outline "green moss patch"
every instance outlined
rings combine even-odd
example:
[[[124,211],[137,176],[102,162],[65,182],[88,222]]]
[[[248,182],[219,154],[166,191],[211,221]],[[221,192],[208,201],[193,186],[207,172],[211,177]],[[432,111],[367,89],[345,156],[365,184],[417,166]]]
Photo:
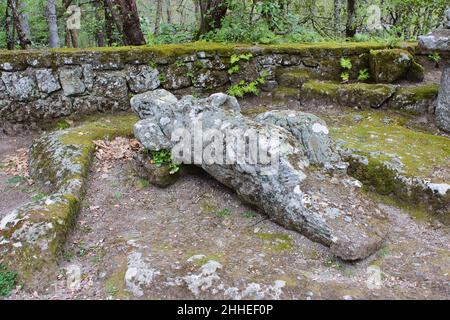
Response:
[[[331,131],[332,135],[335,139],[340,139],[346,142],[346,147],[367,153],[371,153],[372,157],[382,160],[392,160],[397,157],[403,165],[402,172],[408,176],[429,179],[437,168],[447,168],[450,160],[450,139],[443,137],[421,132],[415,131],[404,126],[404,117],[387,116],[381,112],[371,111],[358,113],[362,120],[354,122],[353,118],[354,114],[346,115],[343,120],[346,125],[334,127]],[[432,181],[439,182],[443,182],[436,176]]]

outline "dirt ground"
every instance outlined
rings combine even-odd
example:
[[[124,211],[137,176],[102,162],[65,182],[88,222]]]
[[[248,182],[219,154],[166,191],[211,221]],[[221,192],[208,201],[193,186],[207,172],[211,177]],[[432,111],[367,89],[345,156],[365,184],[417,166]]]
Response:
[[[307,239],[296,232],[288,231],[265,218],[261,213],[241,202],[235,194],[196,168],[185,168],[178,182],[167,189],[155,188],[136,176],[134,160],[117,160],[107,172],[97,159],[92,167],[86,198],[75,228],[70,235],[60,263],[61,272],[47,294],[28,293],[18,289],[7,299],[218,299],[406,299],[450,299],[450,234],[448,228],[439,224],[415,221],[408,213],[391,206],[383,206],[390,216],[392,229],[384,247],[368,259],[355,263],[346,263],[331,256],[326,248]],[[30,189],[24,181],[10,187],[7,181],[12,177],[5,177],[0,180],[1,189],[10,191],[0,193],[0,203],[13,207],[29,199],[30,195],[21,191]],[[2,138],[0,146],[6,152],[28,145],[31,137],[14,141]],[[70,281],[78,272],[81,283]]]

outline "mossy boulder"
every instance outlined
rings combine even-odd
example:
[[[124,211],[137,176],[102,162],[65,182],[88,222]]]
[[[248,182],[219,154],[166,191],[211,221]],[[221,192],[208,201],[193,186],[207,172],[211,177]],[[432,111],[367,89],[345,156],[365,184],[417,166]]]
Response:
[[[305,82],[306,83],[311,77],[310,73],[308,70],[302,69],[286,70],[281,68],[276,71],[276,78],[279,85],[284,87],[301,88]]]
[[[377,84],[355,83],[350,84],[346,84],[340,85],[336,93],[337,97],[337,101],[340,105],[345,106],[356,107],[361,109],[372,108],[379,108],[393,95],[395,91],[395,87],[390,85]]]
[[[428,112],[433,113],[436,100],[438,95],[439,89],[439,85],[431,84],[432,85],[427,85],[412,87],[406,87],[398,88],[395,94],[389,102],[388,106],[393,109],[400,110],[413,114],[420,114]]]
[[[424,77],[424,68],[414,61],[413,55],[408,51],[400,49],[385,49],[381,50],[373,50],[370,52],[369,61],[371,75],[375,82],[380,83],[391,83],[400,80],[406,79],[416,81],[422,81]]]

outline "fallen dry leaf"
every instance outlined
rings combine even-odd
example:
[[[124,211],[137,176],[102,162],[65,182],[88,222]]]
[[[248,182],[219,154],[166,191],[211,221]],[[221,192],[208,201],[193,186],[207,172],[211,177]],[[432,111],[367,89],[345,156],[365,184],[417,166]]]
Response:
[[[123,160],[128,161],[134,158],[135,154],[143,148],[141,144],[135,139],[130,139],[122,137],[118,137],[111,141],[105,140],[99,140],[93,141],[96,147],[96,158],[102,162],[97,172],[108,172],[112,167],[114,162],[119,160]]]
[[[5,157],[1,164],[2,169],[6,174],[16,176],[20,176],[27,177],[29,176],[28,167],[28,149],[17,149],[16,154]]]

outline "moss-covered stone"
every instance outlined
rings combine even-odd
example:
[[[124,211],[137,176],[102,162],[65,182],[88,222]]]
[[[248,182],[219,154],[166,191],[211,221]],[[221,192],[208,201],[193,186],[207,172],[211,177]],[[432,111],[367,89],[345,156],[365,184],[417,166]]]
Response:
[[[351,84],[347,84],[341,85],[337,91],[337,101],[341,106],[357,107],[361,109],[372,108],[379,108],[393,95],[395,91],[395,87],[390,85],[358,83],[353,83]]]
[[[300,91],[298,88],[282,87],[280,86],[275,89],[273,93],[273,98],[276,100],[280,100],[291,99],[298,100],[300,97]]]
[[[428,111],[433,111],[434,104],[438,94],[439,90],[439,85],[431,84],[432,85],[427,85],[411,87],[404,87],[398,88],[395,94],[389,102],[388,106],[393,109],[400,110],[413,114],[418,114],[425,113]]]
[[[40,184],[53,194],[36,203],[31,203],[17,209],[3,219],[0,225],[0,262],[12,268],[18,272],[21,279],[27,286],[37,289],[41,289],[44,283],[42,279],[54,276],[57,271],[56,262],[63,246],[67,235],[71,228],[79,211],[81,202],[84,196],[84,190],[88,172],[95,149],[93,140],[123,136],[131,136],[133,124],[137,121],[135,116],[111,116],[78,127],[54,132],[44,136],[36,141],[31,148],[30,157],[30,173],[34,180]],[[40,272],[45,268],[46,272]]]
[[[369,61],[371,75],[375,82],[380,83],[391,83],[399,80],[406,79],[417,81],[422,81],[424,77],[424,68],[415,61],[413,55],[408,51],[400,49],[385,49],[381,50],[373,50],[370,52]]]
[[[429,181],[437,184],[448,183],[450,173],[448,164],[450,160],[450,139],[412,130],[404,126],[405,120],[401,117],[387,116],[380,112],[368,111],[344,116],[339,123],[331,129],[331,133],[334,138],[345,142],[344,146],[352,151],[352,156],[349,157],[351,174],[362,181],[373,190],[382,195],[389,195],[408,203],[425,205],[429,211],[435,213],[443,220],[449,219],[450,191],[443,194],[436,193],[430,186]],[[359,120],[354,120],[355,116]]]
[[[339,88],[339,84],[330,82],[310,81],[305,83],[301,89],[301,100],[313,102],[318,102],[331,103],[337,101],[337,92]]]
[[[303,85],[305,83],[309,80],[311,76],[309,71],[304,69],[288,70],[286,70],[279,68],[276,73],[276,78],[279,85],[284,87],[301,88]]]

